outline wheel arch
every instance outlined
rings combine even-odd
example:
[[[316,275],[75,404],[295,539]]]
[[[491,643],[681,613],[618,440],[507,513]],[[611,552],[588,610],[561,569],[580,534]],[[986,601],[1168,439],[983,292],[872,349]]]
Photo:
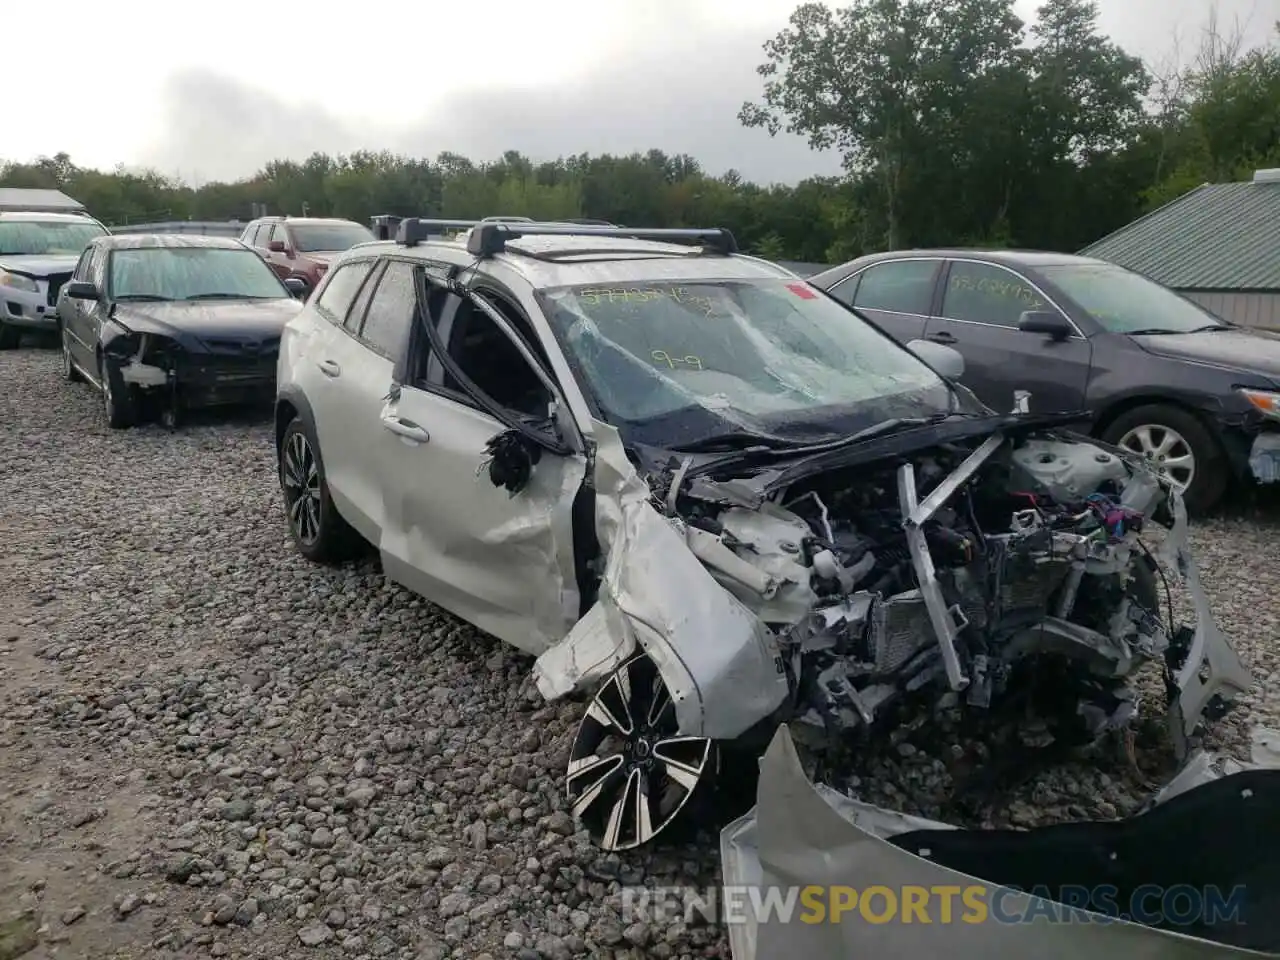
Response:
[[[1112,424],[1126,413],[1144,406],[1166,406],[1178,409],[1196,418],[1209,432],[1216,442],[1212,425],[1208,422],[1203,409],[1182,399],[1164,394],[1143,392],[1126,396],[1115,401],[1100,412],[1094,419],[1092,432],[1094,436],[1101,437]]]

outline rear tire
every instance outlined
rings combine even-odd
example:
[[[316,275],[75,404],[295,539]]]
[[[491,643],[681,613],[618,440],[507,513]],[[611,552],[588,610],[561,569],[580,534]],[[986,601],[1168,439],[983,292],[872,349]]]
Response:
[[[1150,404],[1126,411],[1109,424],[1101,435],[1103,440],[1140,456],[1177,487],[1181,487],[1189,512],[1200,513],[1210,510],[1219,503],[1227,488],[1230,476],[1225,452],[1206,426],[1196,415],[1182,408],[1164,404]]]
[[[299,552],[307,559],[315,563],[335,564],[352,558],[360,548],[360,537],[339,513],[331,498],[314,434],[303,419],[295,418],[286,426],[278,452],[278,475],[286,510],[286,516],[291,536]]]
[[[70,383],[76,383],[83,382],[83,376],[76,367],[73,361],[65,329],[59,327],[59,339],[62,352],[64,379]]]

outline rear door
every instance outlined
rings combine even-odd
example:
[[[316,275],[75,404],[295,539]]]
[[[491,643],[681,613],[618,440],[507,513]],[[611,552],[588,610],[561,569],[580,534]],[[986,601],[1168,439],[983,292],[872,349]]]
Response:
[[[382,474],[387,520],[380,546],[384,571],[393,579],[507,642],[536,655],[565,636],[580,614],[573,545],[573,504],[585,476],[585,458],[567,449],[546,417],[558,389],[543,363],[522,353],[508,318],[520,315],[518,307],[508,301],[496,316],[467,298],[433,288],[430,321],[436,324],[451,357],[476,389],[454,380],[422,335],[414,337],[403,383],[390,395],[375,431],[381,442],[375,461]],[[496,484],[490,475],[488,443],[519,421],[546,444],[532,444],[539,454],[525,481],[514,492]],[[522,332],[527,353],[537,357],[537,340],[530,327]],[[506,422],[484,408],[487,404],[502,412]]]
[[[1084,410],[1092,355],[1092,344],[1078,329],[1064,341],[1017,329],[1024,311],[1050,311],[1066,316],[1034,282],[1011,268],[989,262],[955,259],[948,263],[938,315],[928,322],[926,339],[955,347],[965,358],[965,371],[961,381],[988,405],[1001,412],[1013,409],[1015,390],[1030,391],[1030,408],[1034,413]]]
[[[923,337],[930,313],[942,261],[929,258],[904,258],[879,262],[839,282],[829,292],[845,303],[855,307],[901,344]]]
[[[371,391],[385,394],[390,382],[391,362],[372,353],[351,334],[351,329],[358,329],[376,278],[375,261],[371,258],[346,262],[337,269],[313,305],[320,320],[311,326],[312,341],[306,345],[305,360],[295,376],[312,409],[313,423],[330,492],[342,516],[367,539],[376,544],[379,533],[380,500],[368,463],[362,462],[361,407],[367,407]]]

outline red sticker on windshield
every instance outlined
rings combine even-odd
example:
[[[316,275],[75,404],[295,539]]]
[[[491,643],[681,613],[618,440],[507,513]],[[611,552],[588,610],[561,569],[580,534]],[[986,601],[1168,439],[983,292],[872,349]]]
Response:
[[[797,296],[806,300],[818,298],[816,293],[805,284],[801,283],[789,284],[786,287]]]

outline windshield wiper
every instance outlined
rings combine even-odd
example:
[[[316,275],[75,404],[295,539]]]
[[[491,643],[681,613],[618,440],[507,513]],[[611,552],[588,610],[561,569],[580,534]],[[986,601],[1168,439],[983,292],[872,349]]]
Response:
[[[138,293],[136,294],[129,294],[117,295],[113,299],[119,302],[139,301],[156,302],[171,302],[171,298],[159,295]]]
[[[237,293],[215,292],[209,292],[188,296],[182,299],[189,301],[220,299],[262,299],[259,297]]]
[[[1188,333],[1193,333],[1217,331],[1232,329],[1232,325],[1226,324],[1211,324],[1191,329]]]
[[[1141,328],[1141,329],[1126,331],[1127,335],[1161,335],[1176,334],[1186,332],[1167,328]]]
[[[670,449],[679,452],[742,452],[754,450],[779,450],[802,449],[813,445],[815,441],[804,441],[787,438],[758,434],[747,431],[728,431],[699,438],[685,443],[673,445]]]

